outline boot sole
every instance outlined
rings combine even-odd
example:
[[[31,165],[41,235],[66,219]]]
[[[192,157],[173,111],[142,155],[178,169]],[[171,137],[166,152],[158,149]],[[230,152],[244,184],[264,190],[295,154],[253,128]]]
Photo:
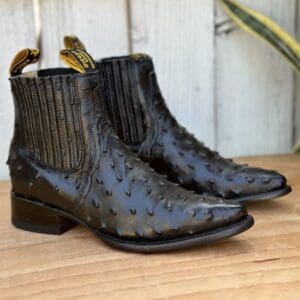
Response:
[[[281,189],[275,190],[265,193],[251,195],[243,196],[235,198],[230,198],[227,200],[235,201],[241,203],[247,203],[256,202],[274,199],[275,198],[283,196],[290,193],[292,190],[293,189],[289,186],[285,186],[285,187]]]
[[[31,200],[20,196],[12,192],[11,197],[12,223],[17,228],[33,232],[52,234],[62,234],[79,224],[83,225],[98,237],[109,245],[123,250],[144,253],[153,253],[170,251],[205,245],[228,238],[243,232],[250,228],[254,223],[253,217],[249,215],[232,224],[202,233],[179,238],[159,241],[142,241],[138,242],[131,240],[118,238],[102,232],[90,226],[75,216],[69,213],[42,203],[35,200]]]

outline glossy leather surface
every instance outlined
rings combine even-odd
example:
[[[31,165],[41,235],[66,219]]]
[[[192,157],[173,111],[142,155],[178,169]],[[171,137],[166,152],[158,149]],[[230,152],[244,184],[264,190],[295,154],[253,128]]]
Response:
[[[160,241],[203,232],[237,222],[247,215],[246,209],[235,203],[226,203],[220,199],[196,194],[168,181],[162,176],[154,172],[122,143],[115,134],[108,118],[101,92],[102,88],[98,71],[85,74],[66,74],[61,70],[51,70],[40,77],[25,79],[30,93],[24,94],[19,87],[23,84],[21,76],[11,78],[16,110],[15,132],[10,150],[9,165],[13,192],[32,201],[37,201],[73,214],[94,229],[122,239]],[[64,111],[61,106],[67,100],[71,106],[76,105],[79,117],[70,120],[78,130],[61,132],[61,128],[53,128],[55,135],[59,134],[58,154],[51,157],[56,159],[49,160],[42,150],[54,151],[47,147],[39,119],[39,111],[38,106],[48,100],[49,108],[54,107],[56,112]],[[40,130],[35,133],[36,142],[34,147],[28,147],[24,132],[30,132],[22,126],[36,122],[29,130]],[[82,141],[81,153],[72,165],[63,161],[69,156],[79,151],[75,143],[64,144],[65,139]],[[44,123],[51,124],[57,120],[61,113],[44,115]],[[35,108],[18,106],[25,96],[30,98]],[[37,91],[35,87],[49,84],[52,89],[41,89]],[[70,152],[64,147],[70,147]],[[38,91],[39,95],[32,95]],[[63,115],[68,118],[68,114]]]
[[[284,176],[274,171],[267,170],[236,164],[232,160],[223,158],[216,152],[212,151],[196,139],[179,124],[169,111],[159,89],[152,61],[147,55],[135,55],[130,56],[107,58],[99,61],[98,65],[101,70],[106,92],[105,98],[113,124],[119,135],[143,160],[148,162],[158,172],[168,175],[168,179],[178,183],[183,187],[201,193],[206,193],[211,195],[229,199],[234,199],[245,196],[252,196],[282,189],[286,186],[286,180]],[[138,133],[143,128],[143,133],[132,135],[127,124],[135,124]],[[129,114],[125,112],[124,107],[133,107],[133,112]],[[122,96],[116,98],[118,93]]]

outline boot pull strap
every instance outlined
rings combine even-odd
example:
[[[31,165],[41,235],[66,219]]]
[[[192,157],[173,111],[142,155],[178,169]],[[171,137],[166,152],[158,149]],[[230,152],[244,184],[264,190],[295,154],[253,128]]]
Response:
[[[72,48],[79,49],[85,51],[86,51],[86,48],[83,43],[77,36],[73,35],[66,35],[68,36],[64,36],[64,44],[67,49],[74,49]]]
[[[13,59],[9,69],[9,72],[10,76],[16,76],[21,74],[23,69],[28,65],[36,63],[39,59],[40,55],[40,51],[38,49],[34,49],[26,48],[27,49],[23,49],[17,53]]]
[[[73,69],[81,73],[85,73],[96,70],[96,64],[91,56],[85,51],[78,49],[72,48],[74,49],[64,49],[60,51],[60,56],[63,61],[69,66]]]

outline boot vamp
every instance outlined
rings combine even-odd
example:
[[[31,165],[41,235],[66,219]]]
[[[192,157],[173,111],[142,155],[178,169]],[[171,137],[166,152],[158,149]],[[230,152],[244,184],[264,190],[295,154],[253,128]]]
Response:
[[[275,171],[249,167],[245,165],[236,164],[232,160],[223,158],[216,152],[209,149],[202,143],[198,141],[184,129],[175,124],[171,127],[164,127],[157,139],[150,156],[150,160],[158,171],[168,174],[169,178],[180,183],[184,187],[202,193],[206,193],[225,198],[234,198],[240,196],[260,194],[265,193],[282,188],[286,186],[286,180],[284,176]]]
[[[246,211],[241,205],[234,203],[226,203],[220,199],[198,195],[166,180],[165,178],[154,172],[149,167],[115,139],[111,139],[107,148],[102,154],[99,163],[99,168],[95,173],[93,181],[87,199],[83,201],[79,209],[82,218],[91,226],[102,232],[110,234],[120,238],[154,240],[169,239],[181,237],[191,234],[201,233],[219,228],[237,222],[247,215]]]
[[[260,168],[243,167],[237,171],[235,168],[226,170],[216,176],[215,177],[215,184],[216,186],[215,191],[218,191],[218,195],[223,195],[224,198],[232,198],[242,196],[248,196],[262,194],[284,188],[286,185],[286,178],[282,175],[275,171],[269,170],[260,169]]]

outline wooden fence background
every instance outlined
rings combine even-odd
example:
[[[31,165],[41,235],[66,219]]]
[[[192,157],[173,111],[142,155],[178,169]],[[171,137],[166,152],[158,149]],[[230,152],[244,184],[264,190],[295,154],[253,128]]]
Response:
[[[13,108],[7,76],[9,64],[16,51],[26,47],[39,47],[42,52],[42,59],[35,67],[52,67],[60,65],[58,51],[63,47],[62,39],[65,34],[76,34],[84,41],[91,54],[96,58],[115,55],[122,55],[132,52],[147,52],[153,57],[161,88],[173,113],[193,133],[211,147],[220,151],[223,155],[228,156],[289,152],[296,140],[300,139],[300,81],[287,63],[273,50],[260,41],[235,28],[233,24],[222,23],[228,19],[217,0],[19,0],[0,0],[0,34],[1,38],[0,57],[0,116],[1,120],[0,133],[0,179],[8,178],[8,170],[4,163],[6,159],[13,126]],[[300,0],[240,0],[240,2],[259,10],[276,21],[291,34],[299,39],[300,29]]]

